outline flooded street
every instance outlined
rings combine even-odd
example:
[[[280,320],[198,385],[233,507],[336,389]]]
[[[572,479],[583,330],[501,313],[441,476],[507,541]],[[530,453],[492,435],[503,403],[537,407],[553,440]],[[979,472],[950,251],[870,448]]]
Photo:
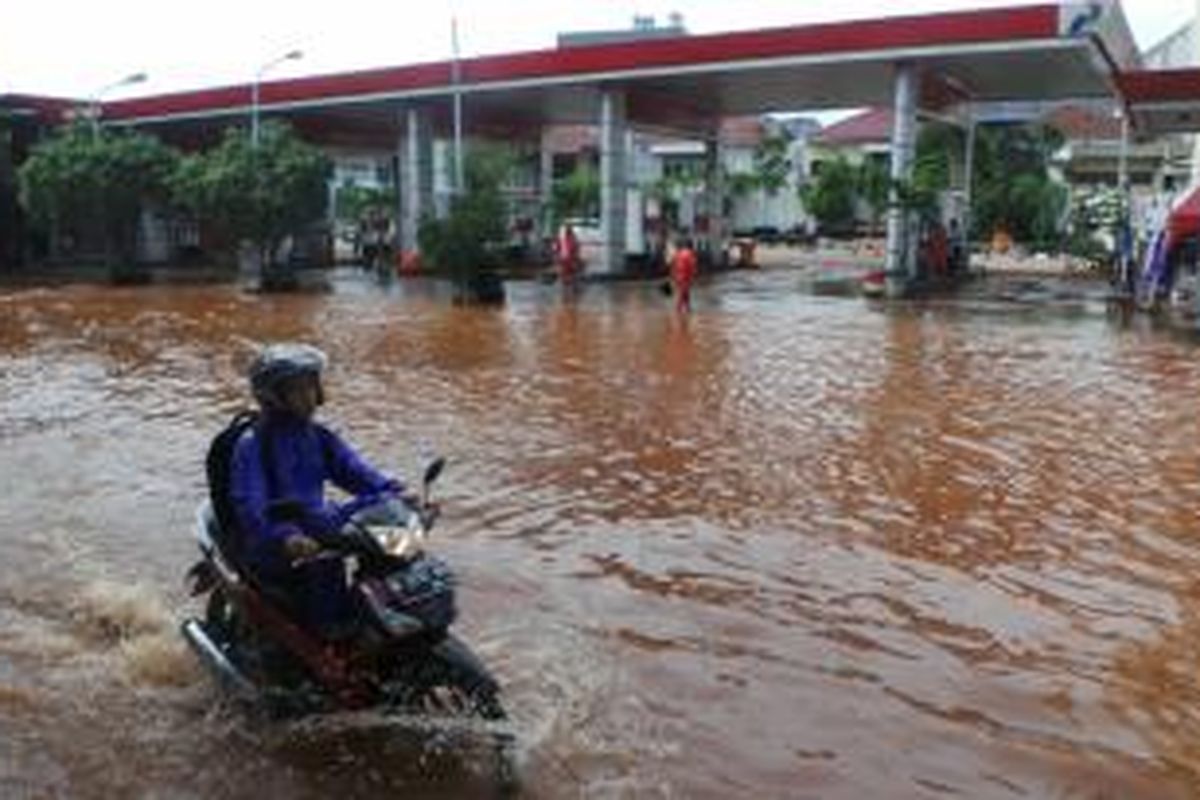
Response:
[[[1149,329],[1120,327],[1099,308],[1068,314],[999,315],[947,305],[887,309],[800,294],[789,272],[727,276],[698,289],[692,318],[676,319],[654,285],[589,286],[571,303],[554,286],[515,284],[506,309],[459,309],[425,283],[381,287],[340,274],[330,295],[256,297],[231,287],[0,289],[0,796],[7,798],[487,797],[469,753],[443,753],[377,730],[286,730],[255,727],[224,706],[175,631],[193,606],[180,579],[192,561],[191,514],[204,495],[203,454],[209,440],[246,398],[242,371],[256,342],[292,338],[320,345],[332,357],[324,419],[378,464],[411,477],[423,449],[448,455],[436,545],[462,577],[460,630],[499,673],[520,739],[524,797],[1178,798],[1200,795],[1200,369],[1196,346]]]

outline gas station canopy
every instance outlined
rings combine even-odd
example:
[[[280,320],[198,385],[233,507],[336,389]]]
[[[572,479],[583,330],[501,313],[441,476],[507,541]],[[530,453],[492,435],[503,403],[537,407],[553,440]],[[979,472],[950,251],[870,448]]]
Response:
[[[1140,66],[1136,48],[1119,2],[1086,2],[1036,5],[570,47],[464,59],[459,64],[460,80],[454,81],[454,65],[448,61],[266,82],[259,87],[262,113],[286,116],[304,130],[334,138],[374,139],[394,143],[401,108],[416,104],[428,110],[438,128],[448,128],[452,98],[457,91],[465,98],[468,128],[481,133],[531,134],[547,123],[595,122],[600,92],[616,88],[625,92],[631,124],[710,132],[721,117],[772,112],[891,105],[897,64],[910,64],[919,69],[922,107],[940,111],[962,102],[1043,101],[1111,97],[1117,91],[1119,75]],[[193,132],[223,127],[249,114],[252,86],[245,84],[105,103],[102,115],[107,122]]]

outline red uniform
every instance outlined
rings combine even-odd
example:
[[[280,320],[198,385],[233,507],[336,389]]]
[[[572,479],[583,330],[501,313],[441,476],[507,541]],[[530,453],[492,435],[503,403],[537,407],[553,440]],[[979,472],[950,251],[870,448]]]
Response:
[[[676,309],[680,311],[690,311],[690,288],[697,270],[697,260],[694,251],[689,247],[681,247],[675,252],[671,266],[671,275],[676,301]]]
[[[579,242],[572,229],[568,227],[560,235],[556,245],[560,277],[564,284],[574,279],[580,263],[580,247]]]

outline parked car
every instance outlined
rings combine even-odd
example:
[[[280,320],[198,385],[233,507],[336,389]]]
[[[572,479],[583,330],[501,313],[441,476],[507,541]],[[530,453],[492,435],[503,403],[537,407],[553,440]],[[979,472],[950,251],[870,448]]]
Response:
[[[793,226],[783,233],[783,241],[790,246],[811,246],[816,244],[818,239],[815,225],[810,231],[810,227],[802,224]]]
[[[752,229],[752,237],[760,244],[766,244],[771,245],[781,243],[782,237],[779,227],[763,225],[765,226],[757,226]]]

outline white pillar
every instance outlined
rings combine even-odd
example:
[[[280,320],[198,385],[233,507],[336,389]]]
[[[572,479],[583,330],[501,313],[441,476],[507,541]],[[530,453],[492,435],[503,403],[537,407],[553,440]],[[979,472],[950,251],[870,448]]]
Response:
[[[978,126],[973,106],[967,108],[968,119],[966,132],[964,182],[964,205],[962,218],[959,220],[961,241],[963,252],[963,262],[960,266],[964,272],[969,272],[971,249],[971,233],[974,222],[974,168]]]
[[[601,252],[600,263],[594,266],[596,272],[603,274],[617,274],[625,270],[627,219],[626,128],[626,109],[624,92],[617,90],[604,90],[601,95],[600,133],[601,229]]]
[[[708,250],[714,266],[721,266],[723,262],[722,246],[725,226],[724,215],[724,171],[722,167],[723,148],[721,146],[718,130],[706,144],[706,213],[708,221],[708,230],[707,234]]]
[[[539,179],[539,201],[541,209],[541,217],[538,222],[541,235],[546,236],[554,236],[552,203],[553,197],[553,153],[548,129],[543,129],[540,139]]]
[[[1200,0],[1195,1],[1195,11],[1191,21],[1192,37],[1196,50],[1192,55],[1192,66],[1200,66]],[[1200,135],[1193,135],[1193,148],[1191,168],[1191,184],[1195,185],[1200,182]]]
[[[399,199],[401,215],[400,244],[402,251],[414,251],[418,249],[418,230],[423,218],[432,213],[433,165],[432,136],[427,112],[411,106],[404,111],[405,134],[401,143],[399,186]]]
[[[1130,185],[1128,164],[1130,137],[1129,122],[1127,114],[1120,110],[1121,134],[1118,169],[1118,187],[1122,200],[1128,208]]]
[[[973,110],[968,112],[969,116],[966,132],[964,175],[964,197],[965,213],[968,220],[972,217],[974,194],[974,166],[977,137],[977,124]]]
[[[911,181],[916,148],[918,75],[916,67],[909,63],[898,63],[895,68],[894,125],[891,146],[891,177],[893,181],[906,185]],[[893,296],[901,295],[916,272],[915,258],[916,244],[912,229],[911,213],[900,207],[898,194],[893,189],[888,215],[886,268],[888,275],[888,293]]]

